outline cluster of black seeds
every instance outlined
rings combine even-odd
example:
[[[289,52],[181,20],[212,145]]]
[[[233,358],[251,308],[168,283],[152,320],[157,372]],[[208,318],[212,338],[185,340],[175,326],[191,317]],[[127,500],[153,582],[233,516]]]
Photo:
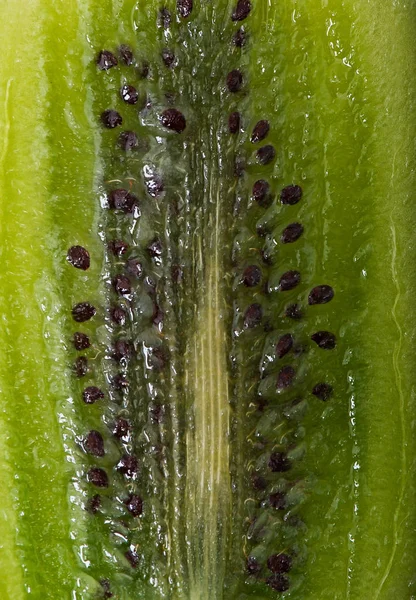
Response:
[[[180,16],[184,19],[188,18],[191,14],[193,10],[193,0],[177,0],[177,9]]]
[[[275,227],[263,219],[256,226],[257,235],[266,243],[260,251],[261,261],[259,265],[252,255],[241,265],[240,285],[241,297],[245,298],[252,294],[242,312],[242,330],[272,332],[275,326],[268,313],[267,300],[262,299],[270,293],[268,282],[268,267],[274,263],[273,247],[270,243]],[[289,508],[286,491],[275,491],[265,496],[269,481],[284,481],[285,474],[291,471],[297,458],[292,458],[292,446],[283,436],[277,440],[251,440],[251,445],[262,453],[269,448],[265,471],[255,471],[252,478],[252,485],[262,504],[268,506],[270,511],[284,512]],[[277,393],[289,398],[301,377],[301,370],[297,368],[296,359],[308,349],[306,341],[297,340],[294,333],[286,331],[276,337],[274,361],[284,363],[278,366],[275,382]],[[290,550],[270,555],[265,564],[261,564],[255,556],[248,556],[245,569],[252,578],[260,579],[278,593],[286,592],[290,586],[289,572],[291,571],[294,558]],[[265,178],[259,178],[252,183],[250,205],[266,211],[275,202],[281,206],[282,214],[290,214],[304,197],[301,185],[290,183],[281,188],[276,198],[270,182]],[[249,140],[254,148],[254,158],[260,168],[272,166],[276,161],[277,154],[275,146],[267,140],[272,131],[268,118],[259,118],[249,133]],[[232,11],[231,19],[238,24],[231,41],[236,48],[244,48],[248,38],[246,27],[241,23],[251,14],[254,5],[248,0],[238,0]],[[274,289],[282,293],[281,298],[289,297],[300,289],[303,282],[301,270],[288,265],[287,270],[282,269],[278,286]],[[225,88],[235,99],[248,88],[246,74],[236,65],[226,76]],[[319,351],[333,351],[338,346],[335,334],[324,329],[310,333],[309,346],[314,346]],[[310,307],[326,304],[334,298],[334,290],[330,285],[322,284],[311,288],[305,303]],[[304,225],[294,220],[280,229],[278,240],[281,244],[295,244],[304,234]],[[284,306],[281,314],[289,326],[303,319],[307,308],[302,304],[292,301]],[[246,119],[236,108],[228,116],[228,132],[235,139],[244,132]],[[325,403],[333,394],[333,387],[327,382],[319,382],[313,386],[309,393]],[[266,411],[269,401],[258,394],[252,404],[261,412]],[[238,170],[234,167],[234,174],[240,178],[245,172],[244,158],[239,153],[234,160],[242,165]],[[304,398],[298,397],[291,401],[293,408],[301,404]],[[257,394],[257,389],[254,383],[250,388]]]
[[[288,590],[290,585],[289,577],[287,575],[292,568],[293,559],[290,555],[282,552],[282,553],[269,556],[266,563],[267,569],[271,575],[267,576],[266,583],[274,590],[280,592],[284,592]],[[258,578],[264,568],[259,561],[253,556],[249,556],[246,561],[246,570],[248,574]]]
[[[74,245],[68,249],[67,256],[68,263],[77,269],[85,271],[89,269],[90,265],[90,255],[87,249],[79,245]],[[92,319],[96,313],[96,308],[88,302],[81,302],[73,306],[72,311],[72,317],[75,322],[80,323],[84,323]],[[91,345],[89,336],[85,333],[77,330],[73,335],[73,346],[78,351],[87,350]],[[88,360],[86,356],[79,356],[75,361],[73,368],[75,375],[80,378],[85,376],[88,371]]]
[[[109,254],[116,258],[118,265],[124,260],[123,268],[118,267],[112,278],[112,286],[115,299],[109,311],[110,320],[116,336],[110,350],[110,356],[120,370],[110,380],[111,389],[118,394],[127,394],[129,386],[128,371],[129,364],[134,354],[134,346],[129,340],[119,336],[116,331],[127,323],[128,315],[127,307],[134,295],[136,283],[142,279],[144,268],[141,261],[128,255],[135,250],[125,240],[116,237],[107,241],[106,248]],[[128,218],[133,215],[140,216],[139,198],[128,188],[115,188],[108,193],[107,201],[109,209],[114,212],[114,218]],[[126,480],[136,481],[139,471],[139,461],[135,455],[124,451],[114,469]],[[129,438],[132,425],[125,417],[118,416],[112,424],[111,429],[114,439],[126,442]],[[84,447],[87,452],[97,457],[104,455],[104,440],[97,435],[98,432],[91,431],[84,442]],[[123,501],[126,511],[134,517],[139,517],[143,511],[143,500],[138,494],[130,493]],[[134,131],[122,131],[117,142],[122,149],[128,151],[133,150],[139,146],[139,137]],[[138,103],[140,95],[136,87],[126,83],[120,90],[120,96],[126,106],[133,106]],[[122,124],[123,117],[113,109],[108,109],[101,114],[101,122],[110,129]],[[146,184],[150,195],[156,198],[163,190],[163,183],[159,175],[155,174]],[[136,568],[140,559],[135,546],[130,546],[124,555],[131,567]],[[126,66],[134,63],[133,55],[126,45],[122,47]],[[167,27],[170,23],[170,13],[162,10],[160,16]],[[90,389],[87,397],[89,401],[97,396],[97,392],[91,393]],[[89,481],[94,485],[99,487],[99,480],[93,479],[89,476]],[[165,63],[169,57],[164,54]]]
[[[242,267],[240,281],[246,290],[252,291],[253,300],[243,311],[243,330],[257,330],[261,326],[265,332],[273,331],[273,324],[268,316],[262,302],[257,300],[258,291],[268,293],[267,270],[252,261]],[[288,573],[292,566],[292,558],[288,553],[272,554],[267,561],[268,574],[263,577],[264,567],[254,556],[249,556],[246,563],[247,573],[256,579],[260,578],[276,592],[283,592],[289,589],[289,580]],[[270,143],[261,144],[270,134],[270,122],[264,118],[257,121],[251,130],[250,141],[253,145],[261,145],[255,151],[255,159],[260,166],[271,165],[276,159],[276,148]],[[292,461],[285,449],[271,451],[267,463],[268,471],[275,477],[292,469]],[[259,208],[266,209],[270,207],[274,199],[270,184],[266,179],[259,179],[254,182],[251,195],[254,202]],[[296,369],[289,364],[281,367],[278,374],[276,385],[278,391],[282,392],[294,385],[296,378]],[[226,76],[226,87],[231,94],[238,94],[245,87],[245,77],[240,69],[235,68]],[[296,270],[288,270],[280,276],[279,291],[288,292],[295,289],[301,282],[301,273]],[[294,352],[295,340],[291,333],[281,334],[276,344],[276,358],[281,359]],[[234,7],[231,16],[232,20],[239,23],[248,17],[252,9],[251,0],[239,0]],[[243,118],[239,111],[232,111],[228,117],[228,132],[235,137],[244,129]],[[281,243],[292,243],[298,240],[304,231],[301,224],[295,223],[286,228],[282,234]],[[294,204],[301,199],[301,188],[297,186],[289,186],[281,191],[281,204]],[[273,492],[268,499],[271,510],[282,511],[286,510],[286,494],[282,492]],[[252,480],[253,487],[259,494],[266,490],[268,483],[266,479],[256,472]],[[244,47],[247,37],[246,30],[240,25],[233,37],[233,44],[238,47]],[[301,318],[301,309],[294,306],[286,311],[293,320]],[[237,156],[235,161],[243,166],[234,170],[236,176],[242,176],[244,170],[244,163],[241,156]],[[263,264],[267,266],[271,264],[270,256],[265,249],[260,252]],[[260,412],[267,408],[267,402],[261,396],[256,403]],[[255,446],[262,451],[267,447],[267,441],[256,441]],[[270,232],[266,228],[258,230],[259,237],[266,237]]]
[[[235,8],[232,13],[232,21],[241,21],[246,19],[249,15],[252,9],[252,5],[250,0],[238,0],[237,4]]]
[[[163,327],[164,315],[157,292],[157,284],[146,273],[146,260],[139,260],[134,256],[135,249],[121,237],[114,236],[106,242],[106,251],[116,267],[112,274],[112,303],[108,310],[114,337],[109,355],[118,371],[109,378],[109,391],[92,384],[84,386],[81,394],[84,404],[99,406],[106,397],[124,397],[129,387],[129,365],[135,356],[134,344],[122,335],[119,329],[128,323],[132,309],[137,286],[143,286],[148,292],[153,304],[151,324],[161,332]],[[86,508],[92,515],[102,511],[102,494],[111,493],[113,477],[118,477],[129,484],[129,491],[122,500],[126,514],[133,518],[139,518],[145,509],[142,497],[130,489],[138,480],[141,466],[133,451],[125,449],[131,442],[132,423],[120,414],[111,421],[111,433],[123,448],[112,474],[100,462],[107,453],[107,444],[104,433],[98,429],[86,430],[80,440],[80,446],[92,462],[86,470],[85,477],[89,487],[97,492],[92,494],[86,504]],[[107,205],[115,221],[140,217],[140,200],[128,186],[109,189],[107,197]],[[130,47],[126,45],[120,45],[116,52],[102,50],[97,57],[97,68],[104,72],[121,65],[134,66],[136,75],[139,71],[138,64]],[[173,134],[182,134],[187,126],[186,116],[174,106],[174,98],[166,98],[169,106],[160,113],[159,121],[162,127]],[[136,85],[127,79],[119,90],[120,103],[126,111],[136,110],[143,95]],[[67,252],[67,263],[82,271],[87,271],[90,266],[90,254],[84,246],[74,245]],[[113,107],[104,107],[98,118],[104,130],[122,129],[124,120],[121,111]],[[129,154],[143,146],[137,131],[121,130],[117,139],[117,147]],[[72,307],[72,318],[78,324],[85,324],[96,316],[97,308],[88,301],[81,301]],[[160,173],[153,172],[144,176],[144,185],[150,198],[158,198],[164,193],[164,183]],[[93,336],[80,328],[73,332],[72,344],[75,351],[82,353],[95,349]],[[149,348],[149,367],[157,372],[165,368],[169,358],[166,348],[162,345]],[[146,250],[149,262],[157,266],[163,263],[164,247],[159,237],[149,240]],[[177,14],[179,19],[190,19],[193,9],[193,0],[177,0]],[[74,374],[81,379],[90,371],[87,355],[77,356],[74,366]],[[138,566],[140,559],[137,547],[131,543],[123,555],[132,569]],[[166,68],[173,69],[178,63],[178,59],[169,48],[163,48],[160,58]],[[159,24],[164,28],[171,27],[172,17],[168,9],[160,9]],[[164,408],[161,404],[151,408],[151,419],[156,425],[163,420]],[[252,273],[246,272],[246,284],[254,287],[259,276],[254,266]],[[110,582],[104,578],[101,582],[104,597],[113,597]],[[180,266],[172,275],[172,280],[178,285],[181,279]],[[143,64],[140,69],[143,77],[148,66]]]
[[[146,248],[147,256],[143,262],[135,258],[129,245],[121,239],[108,240],[107,251],[123,265],[113,274],[112,285],[114,301],[110,309],[111,322],[115,329],[126,324],[137,284],[146,286],[153,303],[152,324],[159,329],[163,327],[164,313],[159,303],[156,285],[147,274],[147,259],[156,266],[163,262],[164,249],[160,238],[151,239]],[[242,316],[242,330],[255,336],[260,327],[266,332],[273,331],[274,325],[260,294],[269,293],[266,268],[273,260],[264,248],[261,252],[263,267],[260,259],[249,259],[239,270],[239,289],[251,298],[244,308]],[[289,589],[290,583],[288,574],[292,568],[293,558],[289,550],[269,556],[264,566],[253,556],[248,557],[246,567],[249,576],[258,577],[268,569],[263,581],[274,590],[281,593]],[[287,394],[300,378],[297,367],[284,363],[304,351],[292,333],[282,333],[275,344],[276,360],[281,361],[276,378],[276,389],[279,394]],[[264,494],[269,480],[291,470],[295,459],[291,458],[290,445],[280,442],[269,449],[265,478],[257,473],[253,478],[253,489]],[[264,143],[270,132],[270,122],[263,118],[256,122],[251,131],[250,140],[258,169],[275,163],[277,154],[274,144]],[[121,370],[111,380],[111,387],[121,394],[128,390],[127,367],[134,352],[133,344],[119,335],[111,348],[111,357]],[[176,106],[176,95],[168,93],[165,97],[168,106],[159,114],[159,123],[169,137],[184,133],[188,125],[186,116]],[[139,200],[129,189],[119,188],[109,191],[107,204],[117,218],[125,218],[139,211]],[[248,38],[244,22],[254,8],[251,0],[237,0],[229,17],[237,25],[232,40],[235,48],[244,48]],[[121,45],[116,54],[104,49],[97,57],[98,69],[107,71],[121,63],[128,65],[136,64],[133,54],[129,46]],[[225,74],[224,89],[237,101],[247,90],[247,76],[236,64],[234,69]],[[253,204],[262,209],[268,209],[275,200],[270,183],[264,179],[257,179],[252,187]],[[115,466],[115,471],[130,483],[136,480],[140,471],[139,461],[132,453],[123,453]],[[105,440],[98,430],[90,430],[84,437],[82,442],[85,452],[98,460],[105,454]],[[302,282],[301,272],[290,267],[281,273],[278,289],[286,299]],[[303,190],[299,185],[291,184],[281,189],[278,199],[284,211],[288,211],[302,200]],[[335,295],[331,286],[324,284],[315,286],[310,292],[307,301],[309,306],[327,304]],[[317,350],[335,350],[337,342],[336,337],[332,332],[320,330],[311,334],[310,339]],[[147,357],[149,367],[157,371],[164,369],[169,359],[167,349],[162,345],[149,349]],[[91,264],[88,252],[80,246],[74,246],[68,253],[68,262],[78,269],[87,270]],[[125,110],[131,110],[140,101],[140,93],[134,85],[126,82],[119,91]],[[294,244],[304,233],[303,225],[295,220],[280,231],[281,244]],[[95,464],[87,472],[87,481],[96,488],[110,487],[108,473]],[[133,131],[121,131],[118,140],[119,147],[128,153],[137,151],[140,146],[139,136]],[[105,108],[100,117],[102,125],[108,130],[123,126],[123,116],[113,108]],[[133,425],[121,415],[112,423],[112,433],[116,440],[128,440]],[[285,491],[276,491],[267,495],[265,501],[271,511],[286,511],[288,502]],[[94,317],[97,309],[86,301],[73,307],[73,318],[78,323],[83,323]],[[123,499],[124,508],[134,517],[139,517],[143,510],[143,501],[139,495],[131,493]],[[193,18],[194,0],[176,0],[176,22]],[[236,139],[245,126],[243,117],[239,111],[232,111],[228,117],[228,131]],[[150,197],[157,198],[165,191],[161,176],[155,175],[144,182]],[[311,392],[316,398],[327,402],[334,391],[329,382],[316,383]],[[159,59],[167,69],[174,69],[180,62],[171,48],[165,47],[161,52]],[[283,310],[289,323],[303,318],[304,310],[298,303],[289,303]],[[85,403],[93,404],[103,399],[105,394],[94,385],[84,388],[83,397]],[[76,331],[72,342],[77,351],[87,350],[91,344],[89,336],[85,333]],[[165,30],[170,28],[174,17],[167,8],[161,7],[158,16],[158,26]],[[130,545],[124,556],[133,569],[140,563],[136,545]],[[245,174],[246,158],[236,154],[234,161],[234,176],[240,178]],[[158,424],[163,420],[164,407],[155,403],[150,410],[152,422]],[[75,365],[75,372],[80,377],[86,374],[88,369],[87,357],[79,356]],[[101,510],[101,496],[94,493],[88,504],[88,510],[93,514]],[[256,229],[259,235],[266,239],[272,234],[271,226],[263,224]],[[108,580],[101,581],[106,598],[113,596]],[[176,285],[181,282],[182,274],[179,266],[171,276]],[[268,402],[262,398],[257,401],[258,410],[266,410]],[[257,440],[257,447],[263,451],[268,447],[268,440]],[[149,66],[143,66],[143,73],[149,70]]]
[[[137,65],[132,50],[126,45],[121,45],[118,50],[119,59],[113,52],[104,49],[98,54],[97,61],[98,68],[105,71],[117,66],[120,61],[128,66]],[[176,133],[182,133],[187,125],[185,116],[176,108],[168,108],[161,113],[160,120],[163,127]],[[120,133],[118,139],[118,146],[127,153],[135,152],[142,146],[138,135],[135,131],[125,130]],[[113,108],[106,108],[101,115],[101,122],[105,128],[112,129],[123,125],[123,116]],[[140,94],[136,87],[130,83],[125,83],[120,90],[120,96],[126,105],[137,105],[140,99]],[[185,19],[189,17],[193,8],[193,0],[178,0],[177,6],[178,14]],[[168,48],[163,48],[161,55],[162,61],[167,68],[172,69],[177,63],[177,59],[173,51]],[[168,8],[162,8],[159,13],[159,23],[163,28],[169,29],[172,18]],[[141,75],[143,79],[148,76],[149,66],[146,64],[141,66]],[[130,210],[133,203],[116,207],[122,210]]]
[[[120,232],[131,219],[140,219],[142,204],[147,201],[133,193],[130,185],[108,190],[107,205],[113,225],[111,239],[106,240],[106,249],[111,271],[111,288],[112,302],[109,308],[110,328],[114,336],[109,356],[119,371],[109,377],[109,397],[121,399],[120,403],[124,406],[129,402],[129,377],[134,374],[131,364],[138,357],[133,342],[125,337],[120,329],[128,324],[137,307],[137,296],[144,291],[150,296],[153,307],[151,323],[161,334],[165,315],[160,303],[158,284],[150,273],[154,267],[162,266],[166,252],[161,239],[156,237],[149,240],[143,257],[142,250],[124,240]],[[132,440],[131,432],[135,425],[121,413],[111,422],[111,431],[114,437],[123,448],[121,455],[114,468],[117,477],[123,479],[129,486],[130,493],[122,500],[125,510],[133,517],[140,517],[145,508],[141,496],[130,491],[139,479],[141,465],[131,449]],[[176,95],[167,93],[165,96],[167,107],[159,113],[159,124],[169,137],[184,134],[188,124],[185,114],[175,107]],[[142,106],[142,92],[130,79],[119,89],[120,103],[125,111],[137,111],[137,105]],[[147,349],[146,367],[157,373],[165,368],[169,360],[169,354],[160,336],[161,344]],[[164,183],[160,173],[150,170],[143,174],[143,184],[150,199],[159,199],[164,193]],[[118,135],[118,147],[130,154],[145,146],[137,132],[125,130]],[[83,449],[98,461],[105,450],[105,439],[103,444],[93,429],[83,440]],[[125,117],[114,106],[101,112],[100,119],[105,129],[111,130],[122,126]],[[171,48],[166,47],[161,50],[160,60],[166,69],[174,69],[180,62]],[[177,20],[192,18],[193,0],[177,0]],[[157,26],[169,30],[173,20],[172,13],[163,6],[157,15]],[[124,555],[130,566],[136,569],[140,559],[136,546],[131,543]],[[157,426],[163,419],[164,406],[156,405],[150,411],[151,422]],[[101,485],[99,474],[90,471],[86,477],[92,486],[105,487],[104,477]],[[137,63],[127,47],[123,47],[124,65],[135,64],[137,74]],[[95,500],[89,504],[90,513],[100,512],[99,494],[94,495]],[[175,286],[181,283],[181,270],[178,265],[172,273],[172,281]],[[121,60],[120,49],[118,55],[108,68],[115,67]],[[95,398],[95,394],[89,391],[88,400]],[[97,64],[101,69],[100,58]]]

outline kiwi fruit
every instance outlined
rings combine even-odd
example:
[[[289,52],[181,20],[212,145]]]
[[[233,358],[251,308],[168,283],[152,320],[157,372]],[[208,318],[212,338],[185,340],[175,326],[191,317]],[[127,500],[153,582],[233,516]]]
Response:
[[[0,423],[2,509],[1,513],[0,590],[1,599],[238,600],[382,600],[415,598],[416,516],[415,366],[416,294],[415,187],[416,10],[413,2],[280,0],[127,0],[13,1],[2,6],[0,77],[1,300]]]

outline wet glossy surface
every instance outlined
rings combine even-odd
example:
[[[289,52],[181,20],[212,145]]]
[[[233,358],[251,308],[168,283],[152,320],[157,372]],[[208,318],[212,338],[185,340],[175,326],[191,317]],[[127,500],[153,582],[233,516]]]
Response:
[[[1,75],[3,139],[1,180],[3,203],[0,286],[4,315],[0,332],[4,350],[0,380],[2,391],[3,488],[9,490],[1,529],[8,557],[0,557],[0,568],[11,575],[0,584],[0,597],[88,600],[95,597],[194,600],[291,598],[301,600],[384,600],[414,597],[415,520],[413,326],[415,243],[413,237],[414,148],[409,141],[409,115],[414,107],[413,81],[397,75],[411,70],[412,10],[403,0],[381,10],[375,23],[365,2],[260,2],[167,3],[162,16],[158,2],[84,2],[79,3],[10,8],[10,22],[20,23],[33,56],[47,56],[36,71],[29,67],[28,50],[19,41],[20,70]],[[36,101],[29,120],[18,101],[15,77],[31,83]],[[89,256],[87,271],[67,263],[68,248],[84,247]],[[88,335],[91,347],[74,348],[74,332]],[[295,223],[304,229],[287,244],[281,236]],[[248,36],[244,47],[231,41],[242,24]],[[327,346],[313,338],[318,332],[336,336]],[[268,182],[260,202],[253,190],[258,181]],[[253,131],[266,119],[269,130],[253,140]],[[239,112],[239,122],[230,133],[230,115]],[[389,62],[379,52],[391,40]],[[166,47],[174,51],[174,64],[166,64]],[[300,312],[289,318],[287,308],[296,305]],[[33,145],[23,146],[30,129]]]

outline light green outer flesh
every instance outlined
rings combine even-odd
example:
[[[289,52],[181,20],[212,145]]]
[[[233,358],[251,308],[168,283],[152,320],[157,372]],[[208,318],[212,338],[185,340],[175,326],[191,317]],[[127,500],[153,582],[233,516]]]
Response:
[[[362,341],[343,357],[351,362],[350,380],[344,383],[349,394],[351,426],[347,447],[351,452],[350,465],[355,464],[348,490],[339,491],[352,513],[342,512],[339,529],[343,534],[339,545],[317,554],[302,598],[411,599],[415,591],[409,575],[414,572],[415,542],[410,532],[415,529],[412,417],[414,410],[414,232],[414,129],[411,125],[415,93],[415,8],[412,2],[379,2],[376,12],[370,2],[357,2],[286,2],[258,5],[251,27],[255,36],[268,24],[267,35],[282,41],[296,19],[305,20],[315,45],[304,50],[317,59],[319,79],[310,81],[315,98],[312,128],[320,143],[313,158],[309,158],[309,176],[315,176],[322,189],[307,208],[323,215],[314,235],[328,234],[326,247],[315,239],[314,279],[329,280],[335,271],[338,285],[344,284],[344,298],[339,300],[338,309],[346,313],[354,301],[360,318],[345,325],[345,335]],[[72,453],[62,445],[62,432],[71,431],[71,410],[64,406],[70,387],[61,371],[67,359],[63,340],[68,336],[62,315],[64,311],[55,282],[58,273],[73,298],[77,298],[89,276],[66,272],[62,266],[66,247],[77,242],[99,251],[99,240],[91,235],[97,220],[97,207],[82,208],[84,219],[71,219],[74,206],[83,206],[84,194],[92,192],[99,167],[95,156],[97,135],[86,124],[92,119],[89,92],[72,84],[58,66],[70,50],[78,54],[89,25],[100,12],[95,2],[55,3],[56,15],[45,3],[13,1],[3,8],[0,39],[7,55],[0,68],[0,95],[2,139],[1,162],[1,304],[7,308],[7,317],[1,320],[1,389],[2,507],[0,568],[7,575],[0,579],[0,597],[17,599],[31,596],[51,598],[68,597],[75,586],[73,576],[78,568],[68,539],[70,516],[67,491],[72,469],[63,467]],[[67,102],[85,130],[78,129],[76,143],[83,158],[81,170],[70,137],[64,142],[59,164],[67,163],[69,175],[62,175],[62,198],[76,176],[77,186],[71,190],[71,201],[54,206],[49,195],[54,146],[43,142],[48,130],[44,97],[56,102],[55,117]],[[356,102],[348,103],[342,85],[356,79],[362,95],[354,118],[365,120],[369,129],[367,156],[362,158],[367,187],[361,191],[351,184],[352,199],[345,191],[351,179],[347,160],[337,172],[338,155],[331,139],[348,141],[353,123],[347,113]],[[326,82],[334,56],[330,49],[330,18],[343,20],[336,34],[342,43],[355,48],[348,67],[335,60],[341,74],[340,93],[333,98],[333,111],[320,110],[337,87]],[[283,162],[283,180],[289,182],[299,176],[288,154]],[[253,99],[253,113],[271,114],[267,100]],[[337,206],[337,229],[332,235],[325,231],[325,210],[331,223],[336,220],[331,206]],[[254,45],[250,52],[250,64],[269,59]],[[351,241],[358,222],[369,247]],[[319,518],[310,507],[302,516],[313,527]],[[299,113],[300,99],[285,112],[285,121]],[[50,232],[60,218],[60,250]],[[42,56],[51,47],[51,68],[32,57]],[[76,535],[82,540],[82,511],[77,515]],[[43,313],[55,309],[54,322],[46,323]],[[347,295],[352,272],[355,276],[352,301]],[[29,92],[29,103],[18,90],[20,81]],[[129,15],[132,3],[113,10]],[[296,99],[294,80],[286,93]],[[325,164],[332,166],[327,177],[321,173]],[[73,598],[88,598],[81,588]],[[344,75],[344,69],[358,70],[354,76]],[[16,459],[19,464],[19,479],[15,479]],[[359,163],[356,144],[352,160]],[[290,45],[286,51],[289,59],[294,53]],[[60,83],[63,95],[54,92]],[[49,357],[41,365],[38,356]],[[276,42],[276,55],[283,50]]]
[[[382,2],[380,20],[375,19],[369,2],[356,12],[358,27],[363,25],[364,39],[384,38],[385,44],[376,50],[376,43],[368,45],[369,65],[366,69],[370,94],[379,99],[372,112],[373,133],[371,147],[377,169],[370,170],[370,177],[374,216],[374,242],[369,261],[367,293],[369,312],[369,328],[378,334],[367,338],[365,347],[369,356],[369,376],[361,395],[367,393],[368,403],[357,415],[357,426],[362,412],[361,424],[357,429],[357,436],[367,438],[360,451],[361,472],[356,481],[363,493],[357,496],[356,530],[352,533],[356,541],[352,575],[348,591],[351,598],[361,595],[378,599],[395,597],[414,598],[416,593],[415,538],[408,533],[415,531],[416,519],[412,498],[415,494],[415,451],[414,418],[416,406],[414,366],[415,348],[415,328],[414,305],[416,256],[413,220],[415,197],[415,155],[416,125],[412,117],[415,113],[415,59],[416,7],[414,2],[394,3]],[[374,555],[378,558],[363,583],[359,582],[360,563],[369,564]],[[401,576],[402,570],[407,568],[411,578]],[[387,522],[388,529],[381,537],[377,532],[382,531]],[[364,534],[367,527],[373,531],[372,535]],[[360,384],[357,379],[357,398]],[[372,306],[372,298],[379,299]],[[384,255],[384,261],[377,260]]]
[[[2,487],[5,502],[3,506],[2,540],[12,539],[1,554],[3,576],[0,585],[10,587],[0,597],[18,599],[28,596],[50,598],[63,597],[84,598],[82,573],[75,579],[79,564],[71,539],[76,538],[81,548],[85,510],[77,510],[75,525],[73,518],[75,509],[69,502],[70,481],[73,477],[73,451],[74,428],[68,354],[69,334],[65,326],[64,311],[69,308],[62,301],[56,281],[62,281],[74,302],[83,294],[88,277],[97,277],[102,265],[93,265],[88,276],[76,275],[66,267],[66,249],[75,242],[86,245],[99,257],[101,248],[98,238],[91,236],[98,207],[92,205],[82,208],[85,197],[92,192],[96,169],[94,138],[88,130],[88,90],[78,89],[84,66],[81,60],[78,68],[65,63],[65,57],[72,54],[79,56],[79,48],[86,44],[82,23],[88,13],[82,6],[57,2],[53,8],[40,2],[12,2],[3,7],[5,18],[0,35],[6,58],[1,68],[2,128],[5,133],[1,158],[1,218],[2,236],[1,305],[11,307],[7,320],[2,320],[2,385],[6,391],[2,396],[3,425],[10,455],[4,471],[16,479]],[[55,135],[51,123],[64,135],[63,151],[59,154],[49,140]],[[65,36],[56,36],[57,24],[65,24]],[[49,46],[54,48],[53,56],[44,50]],[[52,187],[59,198],[59,203],[51,193]],[[71,122],[71,110],[78,122]],[[72,219],[76,210],[81,218]]]
[[[47,275],[52,269],[48,237],[49,217],[45,208],[47,201],[47,181],[50,168],[44,105],[49,85],[44,71],[43,58],[44,20],[39,2],[33,2],[28,6],[21,2],[5,7],[7,15],[0,35],[6,54],[1,73],[2,140],[1,163],[1,224],[2,236],[1,305],[11,307],[8,319],[2,319],[1,399],[3,460],[2,510],[1,597],[18,599],[37,592],[35,580],[44,584],[49,581],[48,570],[55,569],[64,580],[70,572],[71,552],[67,542],[58,548],[55,541],[63,538],[62,523],[68,524],[68,505],[65,492],[68,479],[56,410],[57,399],[65,392],[60,364],[66,360],[57,341],[59,313],[53,308],[60,303]],[[30,95],[31,109],[23,101],[19,88],[23,84]],[[58,322],[51,327],[46,323],[44,312],[52,313]],[[56,501],[60,503],[59,513],[54,517]],[[35,540],[42,540],[40,549],[37,553]],[[20,466],[18,473],[14,466],[18,455]],[[51,374],[55,359],[58,365],[56,372]],[[48,332],[51,336],[47,343],[45,337]],[[9,44],[11,34],[15,43]]]

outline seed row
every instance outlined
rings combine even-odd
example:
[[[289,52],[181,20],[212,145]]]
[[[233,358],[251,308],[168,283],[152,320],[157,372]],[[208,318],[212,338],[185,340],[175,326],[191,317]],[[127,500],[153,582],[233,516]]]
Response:
[[[284,592],[290,588],[290,579],[288,575],[292,567],[292,563],[297,561],[296,550],[286,551],[271,555],[265,563],[272,575],[266,577],[265,581],[273,589],[279,592]],[[287,444],[275,443],[266,463],[269,472],[280,476],[291,471],[297,458],[289,435]],[[256,264],[249,264],[243,268],[240,283],[257,294],[261,284],[267,276],[268,267],[273,265],[273,257],[264,249],[261,254],[265,269]],[[245,308],[243,315],[243,328],[251,336],[250,330],[257,330],[262,325],[267,335],[274,331],[274,324],[266,316],[263,302],[255,301]],[[270,183],[265,179],[257,179],[252,186],[251,196],[255,204],[261,209],[267,210],[273,205],[273,198]],[[303,351],[292,332],[281,334],[275,345],[275,359],[280,360]],[[296,384],[297,372],[293,364],[284,364],[278,371],[275,385],[277,394],[287,393]],[[303,190],[299,185],[289,184],[280,191],[279,200],[282,208],[295,206],[302,200]],[[280,276],[277,291],[284,294],[297,288],[301,283],[301,273],[295,269],[289,269]],[[334,296],[334,290],[328,285],[319,285],[311,290],[307,300],[310,306],[328,303]],[[304,235],[304,226],[296,221],[286,226],[280,235],[280,244],[294,244]],[[237,68],[229,72],[226,78],[226,87],[231,94],[236,94],[241,91],[245,84],[245,74]],[[266,140],[270,132],[270,122],[266,119],[260,119],[253,127],[250,137],[251,144],[260,144]],[[256,150],[256,160],[259,165],[265,167],[272,164],[276,158],[276,151],[273,145],[267,142]],[[318,331],[310,337],[319,349],[332,350],[336,347],[336,338],[333,333],[326,331]],[[280,512],[288,508],[287,492],[283,488],[270,494],[267,503],[271,509]],[[233,110],[228,117],[228,132],[233,136],[238,136],[243,130],[243,115],[237,110]],[[247,573],[256,579],[263,579],[263,565],[256,557],[248,552],[246,563]],[[239,0],[232,16],[233,20],[239,22],[247,18],[252,8],[250,0]],[[323,382],[315,385],[311,391],[313,395],[323,401],[328,401],[333,392],[331,384]],[[302,319],[303,309],[297,304],[288,304],[283,315],[295,322]],[[258,492],[264,492],[268,486],[268,482],[256,469],[252,475],[252,486]],[[232,41],[234,45],[240,48],[244,47],[247,37],[246,29],[240,26],[234,34]],[[256,400],[258,411],[263,412],[269,402],[260,395]],[[262,225],[256,229],[260,238],[270,236],[272,232]],[[236,155],[240,165],[239,171],[235,170],[235,175],[241,177],[244,171],[244,159]],[[260,542],[255,533],[256,527],[255,522],[246,536]],[[258,446],[262,453],[266,447],[264,442],[249,442],[254,447]],[[267,280],[264,286],[267,295],[271,292]],[[259,506],[264,506],[264,497],[261,493]],[[293,407],[301,401],[297,399],[293,403]]]

